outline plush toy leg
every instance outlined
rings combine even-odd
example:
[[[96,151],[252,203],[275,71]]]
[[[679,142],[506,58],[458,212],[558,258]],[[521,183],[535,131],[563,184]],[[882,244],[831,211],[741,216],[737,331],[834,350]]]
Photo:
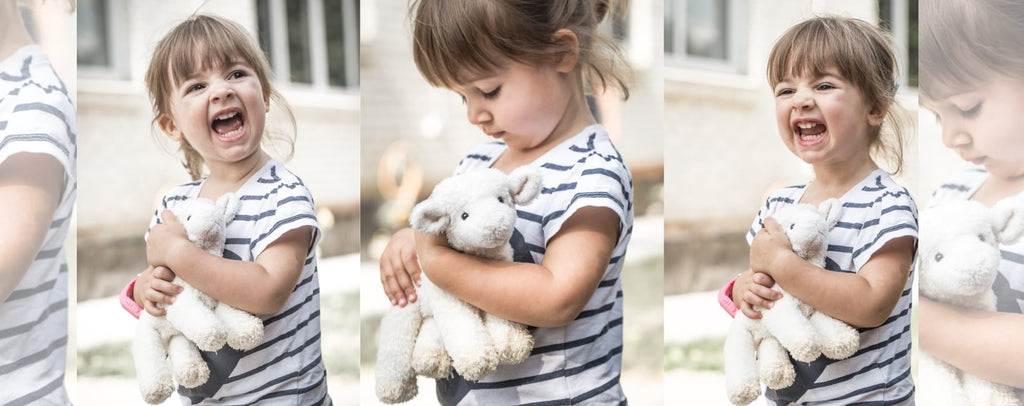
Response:
[[[423,321],[418,334],[413,352],[412,359],[413,370],[416,374],[435,379],[445,378],[451,376],[451,359],[445,350],[437,324],[433,317],[426,317]]]
[[[738,312],[730,327],[724,346],[724,366],[726,378],[726,389],[729,400],[736,405],[746,405],[753,401],[759,396],[761,389],[755,367],[756,360],[754,338],[748,328],[751,321]]]
[[[165,344],[154,326],[156,318],[143,311],[137,324],[135,338],[132,344],[132,350],[136,371],[137,381],[141,395],[146,403],[153,404],[159,404],[166,400],[175,389],[167,359],[167,353],[165,349]]]
[[[223,347],[227,339],[227,333],[214,313],[212,309],[203,304],[198,295],[199,291],[186,284],[182,284],[184,288],[177,298],[174,304],[166,308],[167,313],[166,317],[169,322],[179,330],[200,349],[204,351],[217,351]]]
[[[201,356],[196,346],[182,335],[178,334],[171,337],[168,346],[168,351],[173,368],[176,381],[181,385],[187,388],[193,388],[202,385],[208,380],[210,372],[208,366]]]
[[[962,380],[964,389],[970,401],[970,405],[1001,406],[1019,406],[1020,403],[1013,389],[1007,386],[991,382],[967,373],[962,373]]]
[[[505,364],[512,365],[520,363],[524,361],[528,358],[533,347],[533,337],[524,325],[512,322],[490,314],[485,314],[485,324],[499,358],[499,364]]]
[[[774,337],[765,337],[758,346],[758,359],[759,375],[762,381],[771,389],[781,389],[791,386],[795,380],[795,369],[784,347]]]
[[[498,358],[485,327],[479,311],[467,303],[437,289],[430,301],[434,316],[439,328],[444,345],[452,359],[455,370],[465,379],[475,381],[481,379],[495,369],[498,363]]]
[[[227,331],[227,344],[232,348],[243,351],[251,350],[261,343],[264,337],[264,326],[262,320],[246,312],[237,309],[223,303],[218,303],[214,311],[217,318],[221,320]]]
[[[381,402],[390,404],[406,402],[416,396],[418,389],[411,363],[413,350],[418,331],[422,322],[422,316],[417,302],[403,307],[392,307],[384,316],[381,321],[377,360],[375,371],[376,395]]]
[[[858,331],[849,325],[820,312],[816,311],[810,317],[810,321],[820,338],[821,348],[822,354],[831,359],[836,360],[846,359],[855,354],[859,348],[860,342],[860,335]]]
[[[801,302],[791,295],[785,293],[780,300],[776,301],[774,306],[770,309],[762,312],[762,324],[790,353],[793,358],[802,362],[812,362],[821,355],[821,346],[816,337],[816,332],[808,319],[804,316],[799,307]]]
[[[955,406],[970,405],[961,383],[958,369],[923,352],[918,356],[918,368],[919,376],[916,393],[917,404],[926,405]]]

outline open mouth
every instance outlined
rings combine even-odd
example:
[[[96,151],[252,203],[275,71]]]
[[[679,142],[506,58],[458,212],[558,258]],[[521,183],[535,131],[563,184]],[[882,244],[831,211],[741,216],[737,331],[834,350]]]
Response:
[[[241,112],[236,110],[221,113],[214,118],[211,124],[211,128],[217,133],[219,138],[224,141],[232,141],[243,135],[244,123],[244,119]]]
[[[803,121],[795,123],[794,130],[802,144],[813,144],[824,138],[826,130],[826,127],[823,123],[811,121]]]

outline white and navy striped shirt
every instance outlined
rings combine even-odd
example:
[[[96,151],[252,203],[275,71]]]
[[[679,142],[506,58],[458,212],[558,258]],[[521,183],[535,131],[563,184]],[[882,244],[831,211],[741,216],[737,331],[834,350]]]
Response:
[[[581,313],[568,325],[556,328],[534,328],[535,346],[529,358],[520,365],[499,366],[497,370],[478,382],[471,382],[458,377],[436,381],[438,400],[445,405],[491,405],[556,404],[619,405],[627,402],[619,383],[623,342],[623,301],[620,275],[633,224],[632,179],[627,166],[601,126],[592,125],[544,154],[529,165],[539,168],[543,178],[541,195],[528,205],[518,207],[518,219],[512,241],[515,262],[541,263],[547,242],[558,233],[563,223],[581,208],[589,206],[610,208],[620,219],[619,237],[601,282]],[[490,167],[507,148],[504,143],[488,143],[475,148],[458,166],[456,174]]]
[[[766,396],[772,404],[787,405],[792,402],[813,405],[837,405],[860,404],[884,405],[913,404],[914,386],[911,375],[911,291],[913,276],[912,270],[899,300],[889,317],[882,325],[874,328],[860,328],[860,349],[849,359],[835,361],[822,357],[810,363],[793,361],[797,374],[796,381],[791,387],[780,390],[767,390]],[[907,236],[917,238],[917,211],[915,202],[905,188],[895,183],[887,173],[878,168],[839,199],[843,208],[839,222],[829,235],[829,242],[825,269],[837,272],[856,273],[874,253],[892,239]],[[807,185],[782,188],[772,193],[760,210],[747,236],[749,243],[757,232],[763,228],[763,221],[781,207],[799,202]]]
[[[75,107],[66,87],[54,72],[47,57],[38,46],[30,45],[19,49],[11,56],[0,62],[0,163],[15,154],[26,152],[50,155],[64,167],[64,178],[62,194],[40,250],[33,262],[10,296],[0,306],[0,381],[3,387],[0,391],[0,405],[69,404],[63,384],[68,335],[67,329],[68,317],[67,263],[64,244],[76,195],[76,172]]]
[[[997,312],[1024,313],[1024,257],[1024,238],[1013,244],[1000,244],[1002,258],[999,265],[999,272],[993,286],[997,299]],[[931,207],[954,201],[969,200],[988,178],[990,173],[980,169],[959,172],[938,188],[934,193],[929,205]]]
[[[300,277],[292,293],[279,313],[263,318],[265,334],[263,343],[249,351],[241,352],[226,346],[217,352],[203,352],[203,357],[212,369],[208,383],[193,389],[179,387],[178,391],[184,405],[250,405],[255,404],[328,405],[332,402],[327,393],[326,374],[321,355],[320,296],[315,248],[320,236],[311,195],[300,179],[289,171],[278,161],[270,160],[236,192],[240,199],[239,212],[228,226],[224,258],[253,262],[265,248],[287,232],[306,225],[313,229],[313,239]],[[175,187],[166,194],[150,225],[157,223],[159,213],[184,200],[198,196],[203,184],[202,180]]]

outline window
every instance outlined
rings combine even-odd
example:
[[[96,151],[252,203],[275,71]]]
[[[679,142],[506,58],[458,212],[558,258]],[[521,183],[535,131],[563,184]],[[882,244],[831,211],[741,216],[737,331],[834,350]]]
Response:
[[[666,62],[674,65],[737,73],[744,73],[746,48],[745,40],[746,28],[745,14],[746,3],[742,0],[670,0],[665,3],[665,46]]]
[[[124,22],[124,12],[125,6],[122,0],[78,0],[77,5],[77,58],[79,73],[84,76],[126,78],[128,74],[124,39],[126,35],[116,35],[125,29]]]
[[[298,85],[305,85],[321,89],[330,87],[353,88],[358,87],[358,59],[359,5],[357,0],[258,0],[257,7],[259,42],[279,79]]]
[[[878,0],[879,21],[881,26],[891,32],[894,38],[902,76],[900,82],[910,87],[918,87],[918,35],[917,31],[918,21],[918,0]]]

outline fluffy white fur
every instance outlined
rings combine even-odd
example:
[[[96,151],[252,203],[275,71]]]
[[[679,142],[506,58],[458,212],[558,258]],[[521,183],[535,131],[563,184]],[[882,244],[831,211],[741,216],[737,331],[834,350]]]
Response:
[[[938,206],[925,211],[920,216],[920,238],[918,252],[918,267],[920,294],[929,299],[975,310],[996,311],[996,299],[992,286],[997,275],[1000,258],[999,243],[1011,243],[1024,235],[1024,195],[1001,200],[991,210],[982,204],[972,201],[955,202]],[[1020,405],[1013,388],[983,380],[922,352],[919,360],[920,386],[919,396],[928,398],[927,404],[956,405]]]
[[[724,350],[727,394],[731,402],[738,405],[746,405],[756,399],[761,391],[761,381],[773,390],[791,386],[795,378],[795,371],[789,357],[801,362],[811,362],[823,354],[832,359],[844,359],[854,354],[859,347],[859,333],[849,325],[817,311],[783,290],[778,284],[772,288],[784,293],[771,309],[762,310],[762,318],[758,320],[749,319],[741,312],[737,312],[728,332]],[[773,216],[789,238],[795,252],[802,258],[820,267],[824,267],[830,229],[834,227],[840,217],[841,205],[837,199],[829,199],[818,208],[804,204],[790,205],[779,209]]]
[[[154,317],[144,310],[140,315],[132,348],[139,387],[145,402],[152,404],[162,403],[175,390],[174,381],[185,387],[196,387],[205,383],[209,376],[209,369],[198,350],[217,351],[226,344],[238,350],[250,350],[263,341],[263,324],[259,318],[215,300],[176,277],[173,282],[183,287],[174,304],[166,307],[166,317]],[[216,203],[207,199],[195,198],[180,203],[171,210],[184,227],[190,241],[214,255],[221,256],[224,248],[226,226],[234,217],[238,209],[238,199],[233,193],[222,196]]]
[[[403,308],[395,307],[386,313],[381,323],[376,372],[376,389],[378,398],[384,403],[400,403],[414,398],[417,391],[416,374],[437,378],[449,376],[452,368],[467,380],[479,380],[494,370],[498,364],[515,364],[526,360],[533,346],[533,339],[526,326],[493,316],[439,289],[424,277],[422,285],[418,290],[418,301]],[[430,197],[413,208],[410,220],[412,228],[421,233],[445,235],[451,247],[461,252],[486,258],[508,261],[512,259],[511,239],[517,216],[515,206],[527,204],[539,194],[541,185],[539,171],[523,167],[507,175],[497,169],[488,169],[461,174],[444,180],[435,187]]]

